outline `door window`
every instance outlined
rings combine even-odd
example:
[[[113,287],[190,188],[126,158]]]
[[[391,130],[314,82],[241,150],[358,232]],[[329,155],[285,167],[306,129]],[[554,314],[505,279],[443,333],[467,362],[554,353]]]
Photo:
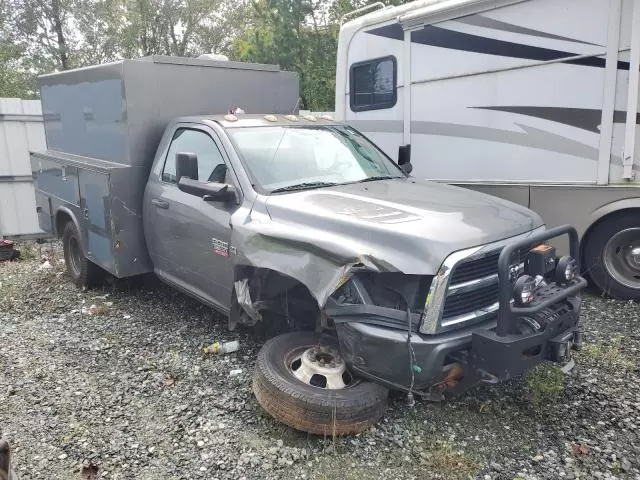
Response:
[[[176,131],[172,139],[170,146],[168,150],[162,175],[162,180],[171,183],[176,183],[176,153],[193,153],[197,155],[198,163],[198,180],[207,182],[226,183],[226,175],[227,169],[222,156],[216,144],[210,136],[203,131],[184,128]]]

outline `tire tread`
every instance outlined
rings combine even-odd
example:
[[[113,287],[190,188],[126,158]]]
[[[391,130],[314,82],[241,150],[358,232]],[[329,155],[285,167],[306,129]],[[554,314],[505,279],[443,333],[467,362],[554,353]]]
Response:
[[[269,340],[259,352],[253,379],[253,391],[260,405],[274,418],[296,429],[319,435],[348,435],[364,431],[381,418],[386,410],[388,391],[385,387],[369,382],[364,381],[351,388],[340,390],[324,390],[302,384],[279,365],[274,364],[273,357],[283,356],[289,348],[297,342],[310,342],[313,338],[317,343],[318,335],[308,332],[295,332],[282,335]]]

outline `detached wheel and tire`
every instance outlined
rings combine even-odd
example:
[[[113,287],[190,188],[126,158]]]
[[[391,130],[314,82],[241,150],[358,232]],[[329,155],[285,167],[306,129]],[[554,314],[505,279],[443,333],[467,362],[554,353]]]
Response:
[[[605,293],[619,299],[632,300],[640,300],[640,214],[636,211],[629,211],[606,219],[599,224],[588,234],[584,248],[584,268],[596,286]]]
[[[260,405],[275,419],[296,429],[314,434],[331,436],[355,434],[367,429],[383,416],[387,405],[388,391],[385,387],[353,377],[346,368],[334,338],[310,332],[292,332],[270,339],[259,352],[253,379],[253,391]]]
[[[81,238],[77,228],[73,222],[69,221],[65,226],[62,237],[64,257],[67,269],[74,284],[79,287],[90,287],[96,284],[100,280],[101,271],[99,267],[86,258],[83,251]]]

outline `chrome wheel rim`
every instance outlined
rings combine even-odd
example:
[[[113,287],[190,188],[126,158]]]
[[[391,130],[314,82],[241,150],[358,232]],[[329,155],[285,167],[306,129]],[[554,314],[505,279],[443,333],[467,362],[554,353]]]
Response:
[[[324,346],[317,345],[310,347],[301,347],[291,351],[285,360],[289,371],[296,379],[303,383],[317,388],[329,390],[338,390],[353,387],[358,381],[350,373],[347,369],[344,361],[336,348],[329,346]]]
[[[619,283],[629,288],[636,289],[640,289],[640,227],[626,229],[619,232],[612,236],[605,246],[603,258],[606,272]]]

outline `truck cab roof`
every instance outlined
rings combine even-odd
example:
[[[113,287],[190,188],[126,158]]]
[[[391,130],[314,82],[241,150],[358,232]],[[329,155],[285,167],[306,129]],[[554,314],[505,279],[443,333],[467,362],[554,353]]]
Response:
[[[186,116],[175,119],[176,123],[199,123],[205,121],[215,122],[224,128],[238,128],[249,127],[272,126],[337,125],[342,123],[334,121],[330,116],[300,115],[292,114],[288,115],[276,114],[240,114],[236,115],[228,114],[223,115]]]

